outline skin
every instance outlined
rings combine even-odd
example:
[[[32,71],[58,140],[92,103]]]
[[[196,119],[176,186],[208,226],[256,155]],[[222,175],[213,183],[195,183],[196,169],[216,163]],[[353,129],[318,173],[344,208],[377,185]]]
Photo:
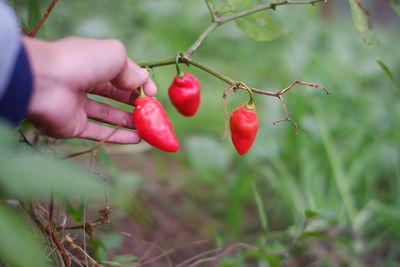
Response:
[[[128,129],[119,129],[106,141],[111,143],[126,144],[134,144],[140,142],[140,138],[136,132],[129,129],[134,129],[130,113],[104,103],[97,102],[88,98],[88,94],[99,95],[131,105],[138,94],[137,88],[143,85],[146,95],[155,96],[157,88],[149,77],[147,70],[141,68],[133,61],[127,55],[124,45],[119,41],[111,39],[91,39],[76,37],[70,37],[51,42],[25,37],[23,43],[28,55],[33,75],[34,82],[32,95],[28,107],[28,119],[49,136],[57,138],[82,138],[99,141],[107,138],[115,129],[89,120],[87,118],[113,125],[118,125]]]

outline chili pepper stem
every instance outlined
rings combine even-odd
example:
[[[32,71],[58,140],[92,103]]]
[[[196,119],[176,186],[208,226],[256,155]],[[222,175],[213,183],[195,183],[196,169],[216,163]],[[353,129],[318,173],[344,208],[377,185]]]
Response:
[[[249,96],[249,100],[247,104],[244,106],[248,109],[251,110],[255,108],[254,101],[254,94],[250,87],[245,84],[246,83],[241,82],[237,82],[236,84],[236,88],[243,88],[248,91]]]
[[[139,96],[137,97],[141,98],[146,96],[144,92],[143,86],[140,86],[139,91]]]
[[[175,60],[175,64],[177,72],[177,77],[179,78],[183,78],[185,74],[184,73],[180,68],[179,66],[179,62],[181,55],[179,52],[176,56]]]

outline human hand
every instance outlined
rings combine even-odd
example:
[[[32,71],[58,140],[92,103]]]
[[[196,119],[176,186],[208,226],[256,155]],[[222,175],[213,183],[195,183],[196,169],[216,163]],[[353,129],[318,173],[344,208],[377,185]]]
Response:
[[[140,142],[140,138],[136,132],[126,129],[116,129],[89,121],[88,118],[109,124],[134,129],[130,113],[104,103],[97,102],[88,98],[87,94],[99,95],[132,105],[134,98],[138,95],[137,88],[143,86],[145,93],[150,96],[154,96],[157,90],[146,70],[141,68],[128,57],[122,43],[116,40],[108,39],[91,39],[76,37],[70,37],[51,42],[24,37],[23,41],[30,61],[34,83],[33,90],[28,109],[28,119],[50,136],[58,138],[71,138],[76,137],[99,141],[108,138],[107,142],[123,144],[131,144]]]

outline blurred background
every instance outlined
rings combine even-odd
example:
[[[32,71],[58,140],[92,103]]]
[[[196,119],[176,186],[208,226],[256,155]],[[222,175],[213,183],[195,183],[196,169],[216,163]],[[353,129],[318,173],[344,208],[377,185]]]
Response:
[[[240,248],[208,266],[398,266],[400,261],[400,116],[399,91],[377,63],[376,51],[364,43],[353,24],[349,2],[336,0],[323,4],[279,7],[271,16],[290,33],[270,42],[258,42],[249,38],[232,22],[222,25],[209,36],[193,57],[232,78],[245,82],[250,86],[270,91],[279,91],[298,79],[324,85],[332,93],[328,97],[321,89],[299,86],[284,95],[289,114],[300,125],[297,136],[290,122],[273,126],[271,122],[284,118],[282,107],[277,98],[255,95],[260,127],[256,142],[246,155],[239,157],[229,139],[219,141],[224,131],[224,115],[222,93],[227,84],[194,67],[186,67],[198,77],[202,85],[202,101],[198,114],[191,118],[181,117],[169,102],[167,90],[175,74],[175,66],[156,67],[151,75],[159,87],[158,99],[164,104],[182,146],[178,153],[161,152],[143,143],[135,146],[104,145],[95,156],[85,155],[74,160],[122,190],[108,199],[114,211],[111,217],[112,224],[95,228],[91,245],[93,253],[98,260],[109,260],[118,255],[133,255],[141,263],[151,260],[171,247],[182,245],[179,249],[151,262],[146,266],[174,266],[209,249],[224,247],[234,242],[244,242],[259,247],[282,251],[291,245],[306,224],[305,230],[294,249],[284,257]],[[50,41],[72,35],[100,38],[116,38],[124,43],[131,58],[138,63],[172,57],[189,47],[210,22],[209,13],[203,1],[151,0],[144,1],[124,0],[101,0],[69,1],[60,0],[37,36]],[[369,12],[374,31],[380,41],[380,52],[395,78],[400,71],[400,18],[390,7],[388,1],[362,1]],[[50,1],[16,2],[22,24],[34,25]],[[52,142],[55,153],[63,154],[93,146],[92,142],[77,140]],[[227,99],[230,112],[247,99],[246,92],[232,92]],[[86,219],[94,218],[103,202],[87,201]],[[84,211],[69,207],[70,217]],[[190,243],[200,240],[209,240],[203,243]],[[129,110],[128,106],[112,103]]]

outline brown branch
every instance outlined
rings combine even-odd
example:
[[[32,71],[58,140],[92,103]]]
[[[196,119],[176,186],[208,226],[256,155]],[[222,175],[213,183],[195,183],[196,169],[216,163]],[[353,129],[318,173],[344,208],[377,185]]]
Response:
[[[84,249],[74,242],[74,240],[67,234],[65,237],[65,239],[70,245],[72,249],[76,249],[78,250],[94,264],[90,266],[100,266]]]
[[[68,159],[82,155],[93,152],[94,151],[101,147],[104,143],[106,143],[111,136],[117,131],[121,128],[121,125],[118,125],[111,133],[102,140],[96,144],[96,145],[89,149],[82,151],[74,153],[68,155],[63,157],[62,159]]]
[[[46,231],[50,234],[51,238],[59,251],[62,257],[65,267],[69,267],[70,265],[70,260],[66,252],[64,247],[58,239],[58,238],[55,233],[53,227],[53,223],[54,203],[54,197],[52,193],[51,196],[49,207],[48,222],[48,226],[46,229]]]
[[[278,97],[283,107],[283,108],[285,115],[285,119],[278,120],[273,122],[272,124],[275,125],[281,122],[283,122],[287,121],[291,122],[295,129],[296,136],[298,133],[298,128],[297,124],[293,119],[289,117],[286,106],[285,102],[282,96],[283,95],[279,95]]]
[[[92,222],[88,222],[84,224],[75,225],[67,226],[69,225],[55,227],[53,231],[73,230],[78,229],[84,229],[90,235],[91,228],[105,224],[111,224],[111,222],[109,218],[109,216],[113,211],[110,207],[106,206],[105,208],[99,211],[100,215],[97,219]]]
[[[39,21],[36,25],[31,31],[27,32],[25,32],[28,36],[33,37],[35,37],[38,31],[46,20],[50,13],[52,11],[58,0],[52,0],[52,1],[43,15]]]

